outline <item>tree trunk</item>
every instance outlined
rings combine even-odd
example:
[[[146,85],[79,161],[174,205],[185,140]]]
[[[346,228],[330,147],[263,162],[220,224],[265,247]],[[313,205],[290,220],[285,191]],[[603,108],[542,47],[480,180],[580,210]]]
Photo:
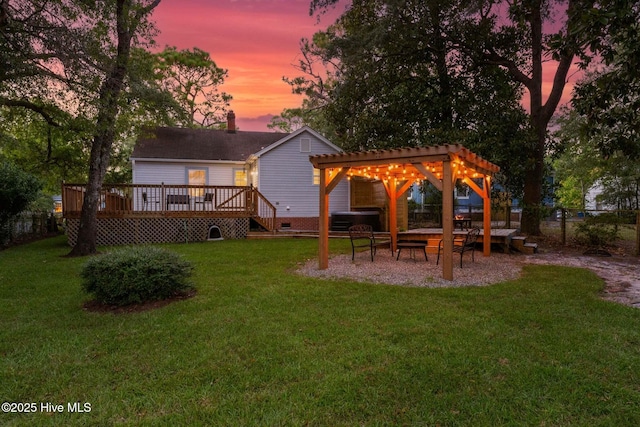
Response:
[[[116,0],[117,35],[117,52],[114,64],[100,90],[98,115],[90,158],[89,173],[89,180],[83,203],[77,241],[69,256],[76,256],[90,255],[96,252],[97,216],[102,185],[109,164],[111,148],[115,137],[115,126],[118,113],[118,101],[128,69],[132,39],[142,20],[159,4],[161,0],[153,0],[147,6],[143,7],[132,0]]]
[[[531,61],[532,67],[530,79],[524,79],[515,72],[514,79],[523,83],[528,89],[530,96],[530,122],[535,134],[535,146],[531,149],[529,157],[528,172],[525,178],[521,230],[525,233],[532,235],[541,235],[540,225],[543,209],[544,161],[546,149],[547,127],[560,101],[566,82],[567,75],[574,56],[574,49],[567,48],[560,53],[551,91],[545,104],[542,100],[543,68],[544,54],[543,49],[544,39],[542,29],[542,0],[535,0],[532,9],[532,13],[528,16],[529,21],[531,42]],[[571,11],[578,7],[575,0],[570,0],[568,6],[568,16],[572,15]],[[571,19],[567,26],[572,27]],[[568,30],[567,34],[575,34]]]
[[[526,85],[530,95],[530,123],[535,133],[535,143],[529,152],[527,168],[528,172],[525,177],[521,226],[522,231],[528,234],[535,235],[541,234],[539,223],[540,218],[539,214],[542,200],[542,186],[544,170],[544,150],[546,143],[546,133],[547,123],[544,119],[543,113],[542,94],[543,71],[542,60],[543,52],[542,45],[543,41],[542,26],[541,4],[539,0],[534,2],[535,6],[532,6],[532,12],[529,17],[531,50],[531,61],[532,65],[531,76]]]
[[[525,177],[524,187],[523,206],[521,225],[521,230],[530,235],[541,235],[540,224],[542,209],[544,170],[544,157],[546,142],[546,136],[547,122],[532,114],[531,122],[536,132],[536,137],[535,148],[531,148],[529,160],[529,171]]]
[[[108,74],[101,88],[99,98],[99,109],[90,157],[89,172],[89,179],[84,197],[77,239],[76,243],[68,256],[86,256],[97,252],[97,214],[100,201],[100,194],[104,178],[109,164],[111,147],[115,138],[115,125],[118,112],[118,101],[127,72],[132,35],[131,28],[135,28],[134,24],[129,23],[128,12],[131,8],[131,0],[117,0],[117,29],[118,43],[114,66]]]
[[[89,169],[89,179],[84,197],[76,243],[68,256],[86,256],[97,252],[97,214],[100,201],[100,193],[109,162],[111,147],[115,136],[114,127],[118,109],[117,101],[105,102],[105,113],[99,114],[97,130],[92,146]],[[112,102],[117,104],[108,107]],[[116,94],[112,92],[116,100]]]

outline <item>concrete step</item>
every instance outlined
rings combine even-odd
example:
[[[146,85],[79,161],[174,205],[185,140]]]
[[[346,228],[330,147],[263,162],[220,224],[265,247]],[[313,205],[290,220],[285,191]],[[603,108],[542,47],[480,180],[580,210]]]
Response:
[[[526,241],[527,236],[511,236],[511,247],[517,250],[522,253],[527,254],[532,254],[537,253],[538,244],[534,243],[530,243]]]

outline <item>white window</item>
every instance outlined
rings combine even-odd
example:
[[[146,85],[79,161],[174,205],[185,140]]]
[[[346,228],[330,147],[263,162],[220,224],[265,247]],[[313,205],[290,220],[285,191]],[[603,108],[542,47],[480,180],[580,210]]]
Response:
[[[471,191],[470,187],[466,184],[464,183],[460,183],[462,184],[457,184],[455,188],[455,197],[458,199],[469,199]]]
[[[320,169],[314,168],[313,169],[313,185],[319,185],[320,183]]]
[[[200,186],[203,188],[190,188],[188,193],[192,196],[199,197],[204,194],[204,187],[207,183],[207,169],[187,168],[187,184],[190,185]]]
[[[247,186],[247,174],[245,170],[243,169],[235,169],[233,170],[234,178],[234,185],[237,186]]]
[[[301,138],[300,143],[300,152],[311,152],[311,142],[309,138]]]

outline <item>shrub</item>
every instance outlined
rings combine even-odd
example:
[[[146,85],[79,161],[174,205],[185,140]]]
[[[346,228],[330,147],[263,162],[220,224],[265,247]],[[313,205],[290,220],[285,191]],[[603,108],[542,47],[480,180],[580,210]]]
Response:
[[[96,301],[105,304],[120,306],[156,300],[160,300],[187,293],[194,288],[188,280],[192,272],[192,267],[190,263],[182,259],[178,254],[159,248],[148,246],[119,249],[104,255],[93,258],[84,265],[81,275],[84,280],[82,286],[85,291],[94,295]]]
[[[621,219],[614,215],[607,215],[603,214],[598,216],[592,216],[588,217],[581,223],[576,223],[576,237],[579,243],[585,244],[595,247],[601,247],[610,243],[619,238],[618,225]]]
[[[5,161],[0,163],[0,245],[10,236],[9,221],[25,209],[33,201],[37,198],[42,185],[38,179],[34,176]]]

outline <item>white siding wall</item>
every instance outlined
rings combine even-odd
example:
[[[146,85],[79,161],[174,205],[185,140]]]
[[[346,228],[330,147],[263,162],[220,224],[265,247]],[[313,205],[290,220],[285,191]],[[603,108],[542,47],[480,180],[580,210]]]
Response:
[[[309,160],[309,155],[336,153],[334,149],[306,131],[262,155],[259,161],[259,182],[258,189],[272,204],[276,205],[278,217],[317,217],[319,213],[319,185],[313,185],[313,167]],[[348,197],[348,183],[345,178],[330,194],[330,212],[349,210]],[[300,152],[300,140],[306,138],[310,139],[312,152]]]
[[[142,160],[136,160],[133,167],[133,184],[159,184],[163,183],[173,185],[182,185],[187,184],[186,179],[186,172],[187,168],[208,169],[208,180],[207,185],[234,185],[233,173],[234,169],[241,169],[245,166],[241,164],[219,163],[191,163],[169,162],[150,162]]]

